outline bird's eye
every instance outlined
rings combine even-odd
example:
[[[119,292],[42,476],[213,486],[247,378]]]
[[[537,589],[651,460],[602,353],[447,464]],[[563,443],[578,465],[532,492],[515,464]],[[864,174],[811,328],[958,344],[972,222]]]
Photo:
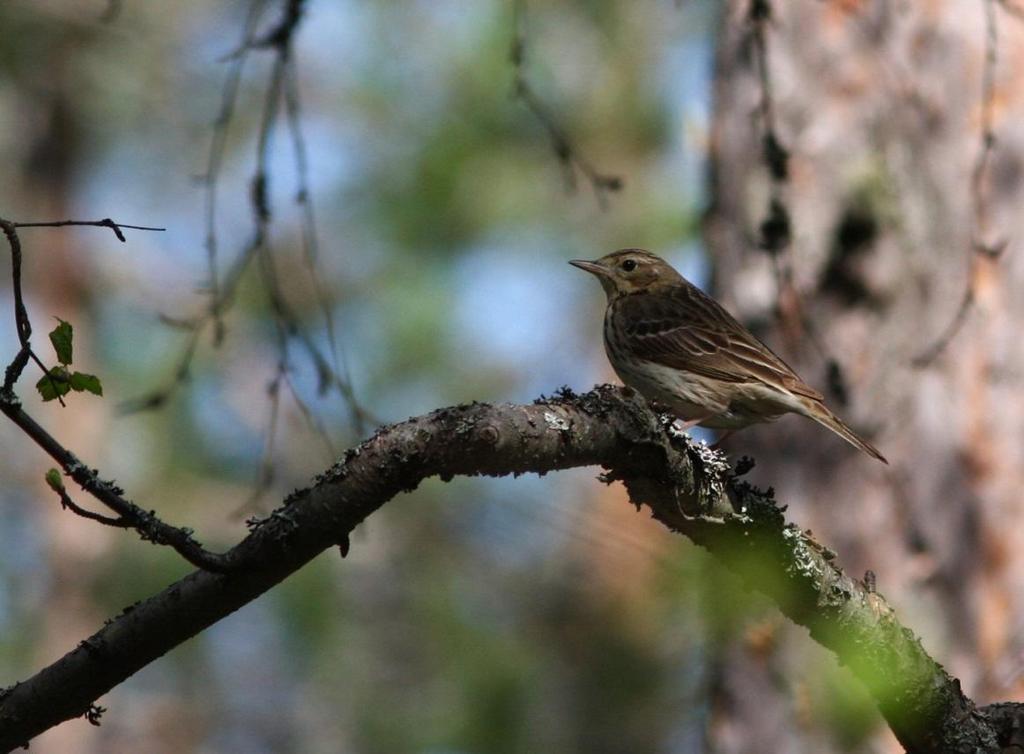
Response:
[[[632,259],[627,259],[621,263],[621,269],[626,272],[630,272],[634,270],[637,266],[637,262]]]

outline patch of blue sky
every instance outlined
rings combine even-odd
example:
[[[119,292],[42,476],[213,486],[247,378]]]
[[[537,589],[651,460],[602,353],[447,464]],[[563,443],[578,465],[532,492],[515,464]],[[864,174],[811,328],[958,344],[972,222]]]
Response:
[[[343,348],[352,381],[358,392],[368,389],[376,374],[377,351],[385,341],[386,331],[385,323],[380,319],[384,313],[381,307],[375,303],[371,297],[362,297],[352,296],[341,302],[334,310],[334,317],[339,343],[339,348]]]
[[[332,79],[341,71],[368,67],[382,57],[382,53],[399,63],[403,62],[402,52],[408,50],[410,37],[415,36],[416,44],[449,54],[467,51],[479,41],[479,28],[503,6],[494,0],[418,0],[406,3],[367,4],[346,0],[319,0],[311,5],[308,12],[318,22],[303,26],[300,32],[300,47],[304,54],[316,59],[318,68]]]
[[[706,251],[701,242],[695,240],[686,242],[677,249],[669,252],[666,256],[669,262],[689,281],[706,292],[710,281],[711,267]]]
[[[4,553],[3,567],[0,571],[0,633],[5,633],[16,618],[12,613],[12,605],[31,613],[36,607],[30,595],[20,592],[28,590],[43,596],[45,589],[38,579],[48,576],[42,538],[43,530],[36,519],[35,506],[49,501],[37,496],[26,496],[24,488],[14,484],[0,485],[0,548]],[[0,429],[5,464],[12,464],[11,469],[18,468],[18,459],[26,450],[38,465],[40,476],[48,467],[46,461],[27,437],[12,423],[1,417],[3,425]],[[5,367],[14,357],[19,347],[13,320],[13,297],[8,288],[0,294],[0,360]],[[34,386],[40,374],[36,366],[29,363],[16,389],[30,409],[37,404]],[[44,360],[49,360],[44,350],[50,346],[43,331],[32,340]],[[35,302],[30,297],[25,306],[32,307]],[[42,494],[38,488],[33,488],[35,493]]]
[[[232,389],[224,381],[221,374],[198,374],[190,381],[187,407],[203,441],[203,454],[209,457],[206,463],[212,468],[249,469],[257,464],[263,447],[263,424],[254,427],[240,417],[235,407],[224,398],[224,391]],[[243,477],[249,472],[238,470],[237,477]]]
[[[20,346],[14,323],[13,313],[14,309],[13,294],[9,282],[5,280],[3,286],[0,290],[0,361],[5,366],[11,361],[16,354]]]
[[[710,35],[703,33],[686,33],[665,48],[662,61],[654,70],[662,96],[678,130],[678,135],[670,141],[673,147],[666,160],[659,164],[672,171],[678,189],[682,188],[689,201],[699,204],[705,201],[706,153],[704,147],[709,126],[712,97],[711,85],[714,49]]]
[[[456,339],[465,345],[465,352],[494,364],[516,368],[521,375],[519,396],[508,396],[526,400],[540,392],[552,392],[563,384],[580,384],[586,381],[585,356],[589,349],[574,328],[580,290],[574,271],[560,255],[551,251],[558,246],[545,238],[527,235],[517,241],[507,239],[482,246],[461,258],[453,271],[453,325]]]
[[[711,670],[708,649],[699,640],[707,631],[700,629],[684,632],[695,640],[675,657],[665,659],[662,666],[668,669],[674,704],[670,707],[680,712],[673,717],[673,722],[665,744],[666,754],[701,754],[709,750],[707,731],[713,711],[711,695],[706,692]],[[679,624],[672,624],[675,634],[681,633]]]
[[[452,400],[446,393],[447,381],[437,374],[409,374],[404,378],[392,381],[384,390],[365,403],[374,416],[386,422],[399,421],[428,412]],[[368,398],[373,394],[367,393]]]
[[[309,5],[306,14],[316,22],[303,24],[300,28],[298,43],[298,61],[304,72],[333,84],[339,80],[346,81],[356,72],[368,66],[376,53],[375,28],[377,9],[373,4],[348,0],[317,0]]]
[[[50,576],[44,543],[45,530],[39,523],[35,507],[44,502],[51,502],[42,498],[43,493],[38,490],[40,497],[29,496],[21,492],[7,490],[0,494],[3,504],[0,508],[0,545],[4,553],[3,567],[0,571],[0,635],[6,635],[18,621],[21,614],[31,615],[37,611],[48,592],[45,582]],[[45,466],[40,465],[40,474]]]
[[[154,155],[152,145],[128,138],[111,143],[111,148],[95,161],[75,193],[76,219],[95,219],[111,217],[118,222],[167,228],[165,232],[146,234],[142,231],[125,231],[127,243],[121,244],[110,238],[111,243],[92,243],[97,259],[108,265],[134,268],[144,280],[148,271],[162,268],[166,275],[183,279],[196,274],[205,258],[203,243],[205,234],[201,218],[200,192],[193,181],[194,171],[188,167],[200,164],[193,154],[183,165],[182,157],[161,153]],[[161,274],[161,285],[167,285],[168,279]]]
[[[140,389],[136,380],[162,380],[173,371],[179,348],[184,348],[185,336],[181,331],[170,328],[158,320],[156,311],[137,305],[133,305],[122,298],[105,297],[97,300],[93,310],[98,337],[94,339],[93,347],[97,350],[102,360],[118,376],[123,376],[129,387]],[[107,397],[116,400],[122,400],[128,396],[115,396],[108,393]]]

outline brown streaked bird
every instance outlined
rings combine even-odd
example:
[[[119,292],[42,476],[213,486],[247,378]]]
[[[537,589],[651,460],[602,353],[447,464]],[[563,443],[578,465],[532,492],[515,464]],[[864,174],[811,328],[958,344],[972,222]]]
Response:
[[[774,419],[790,411],[813,419],[874,458],[888,463],[879,451],[856,434],[824,404],[823,395],[809,386],[781,359],[714,300],[686,280],[664,260],[642,249],[621,249],[595,261],[573,260],[569,263],[597,276],[608,299],[604,325],[604,345],[614,370],[627,386],[634,388],[646,398],[668,406],[683,422],[684,429],[697,425],[730,431]]]

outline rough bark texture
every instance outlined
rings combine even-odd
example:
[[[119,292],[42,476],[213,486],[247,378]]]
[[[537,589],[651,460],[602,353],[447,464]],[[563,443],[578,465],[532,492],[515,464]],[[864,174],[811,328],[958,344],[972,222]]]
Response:
[[[1009,704],[990,716],[978,710],[942,668],[927,655],[912,632],[901,626],[883,598],[836,567],[834,555],[786,520],[773,497],[733,478],[722,456],[677,435],[628,390],[606,387],[578,396],[566,393],[528,406],[475,404],[444,409],[384,428],[319,477],[312,487],[295,493],[232,551],[241,567],[226,576],[198,570],[149,599],[128,608],[67,655],[29,679],[6,690],[0,699],[0,750],[10,750],[57,723],[84,714],[103,693],[182,642],[266,591],[336,542],[346,551],[349,533],[382,504],[430,476],[539,473],[576,466],[599,465],[609,470],[608,481],[622,480],[636,505],[648,504],[656,518],[705,547],[748,582],[771,597],[792,620],[808,627],[815,639],[835,652],[867,685],[896,734],[914,752],[995,752],[1010,734],[1019,709]]]
[[[1024,693],[1020,627],[1024,622],[1021,485],[1024,466],[1024,340],[1019,336],[1024,307],[1024,259],[1020,252],[1024,92],[1018,73],[1024,49],[1024,24],[1000,2],[945,0],[921,3],[759,3],[737,0],[723,10],[716,61],[708,245],[715,266],[715,292],[813,385],[827,391],[830,404],[889,457],[892,468],[873,467],[821,438],[809,423],[785,420],[768,430],[751,430],[725,446],[755,454],[795,513],[835,548],[852,570],[876,569],[883,589],[922,631],[978,700],[1018,698]],[[757,699],[756,705],[733,704],[731,714],[743,722],[744,740],[721,751],[773,750],[804,751],[796,727],[774,723],[791,706],[787,699]],[[789,154],[787,177],[773,183],[764,148],[763,95],[751,9],[769,15],[763,28],[776,137]],[[791,241],[771,254],[759,243],[773,193],[788,211]],[[969,286],[973,297],[959,330],[927,365],[918,359],[952,324]],[[983,79],[992,52],[995,56],[987,116]],[[987,120],[994,138],[990,154],[978,172]],[[1011,243],[997,258],[975,251],[979,246],[997,249],[1008,239]]]

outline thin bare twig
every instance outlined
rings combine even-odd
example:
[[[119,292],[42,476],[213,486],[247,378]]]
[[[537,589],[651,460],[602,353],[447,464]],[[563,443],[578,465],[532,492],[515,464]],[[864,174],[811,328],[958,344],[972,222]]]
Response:
[[[121,490],[112,483],[99,478],[98,473],[84,464],[25,412],[13,389],[30,358],[46,373],[50,373],[31,349],[32,326],[23,301],[21,270],[22,249],[17,231],[18,227],[58,227],[76,225],[110,228],[120,240],[124,240],[121,228],[160,230],[143,226],[130,226],[116,223],[108,218],[101,221],[61,221],[34,223],[19,223],[0,219],[0,226],[8,242],[12,256],[12,285],[15,303],[15,320],[20,346],[18,354],[7,368],[3,386],[0,390],[0,411],[5,415],[56,462],[66,474],[99,501],[119,515],[118,520],[88,512],[62,496],[62,502],[77,514],[105,524],[134,529],[146,540],[170,546],[195,566],[214,571],[227,571],[232,564],[226,556],[208,552],[192,536],[191,530],[171,526],[163,522],[152,512],[147,512],[124,498]]]
[[[16,330],[19,342],[19,351],[5,369],[4,380],[2,388],[2,397],[13,396],[13,388],[30,360],[36,364],[44,374],[61,405],[65,405],[53,376],[31,347],[32,326],[24,302],[22,286],[22,247],[17,231],[18,223],[0,219],[0,229],[6,237],[11,252],[12,264],[12,288],[14,301]]]
[[[55,461],[59,464],[62,470],[84,490],[117,514],[124,524],[121,528],[131,528],[137,531],[144,541],[170,546],[193,566],[214,572],[227,572],[236,565],[232,557],[207,551],[195,540],[191,529],[171,526],[159,519],[153,511],[146,511],[123,497],[123,491],[112,482],[101,479],[96,471],[83,463],[27,414],[12,393],[5,393],[0,396],[0,411],[4,414]]]
[[[131,528],[131,524],[123,518],[115,518],[103,515],[84,508],[75,503],[63,486],[53,488],[58,495],[63,509],[70,510],[77,515],[83,518],[108,526],[116,528]]]
[[[109,218],[96,221],[76,221],[72,220],[45,222],[15,222],[13,227],[20,228],[81,226],[102,227],[110,228],[121,243],[127,242],[121,229],[129,229],[158,232],[163,232],[167,228],[159,227],[142,226],[117,223]]]

